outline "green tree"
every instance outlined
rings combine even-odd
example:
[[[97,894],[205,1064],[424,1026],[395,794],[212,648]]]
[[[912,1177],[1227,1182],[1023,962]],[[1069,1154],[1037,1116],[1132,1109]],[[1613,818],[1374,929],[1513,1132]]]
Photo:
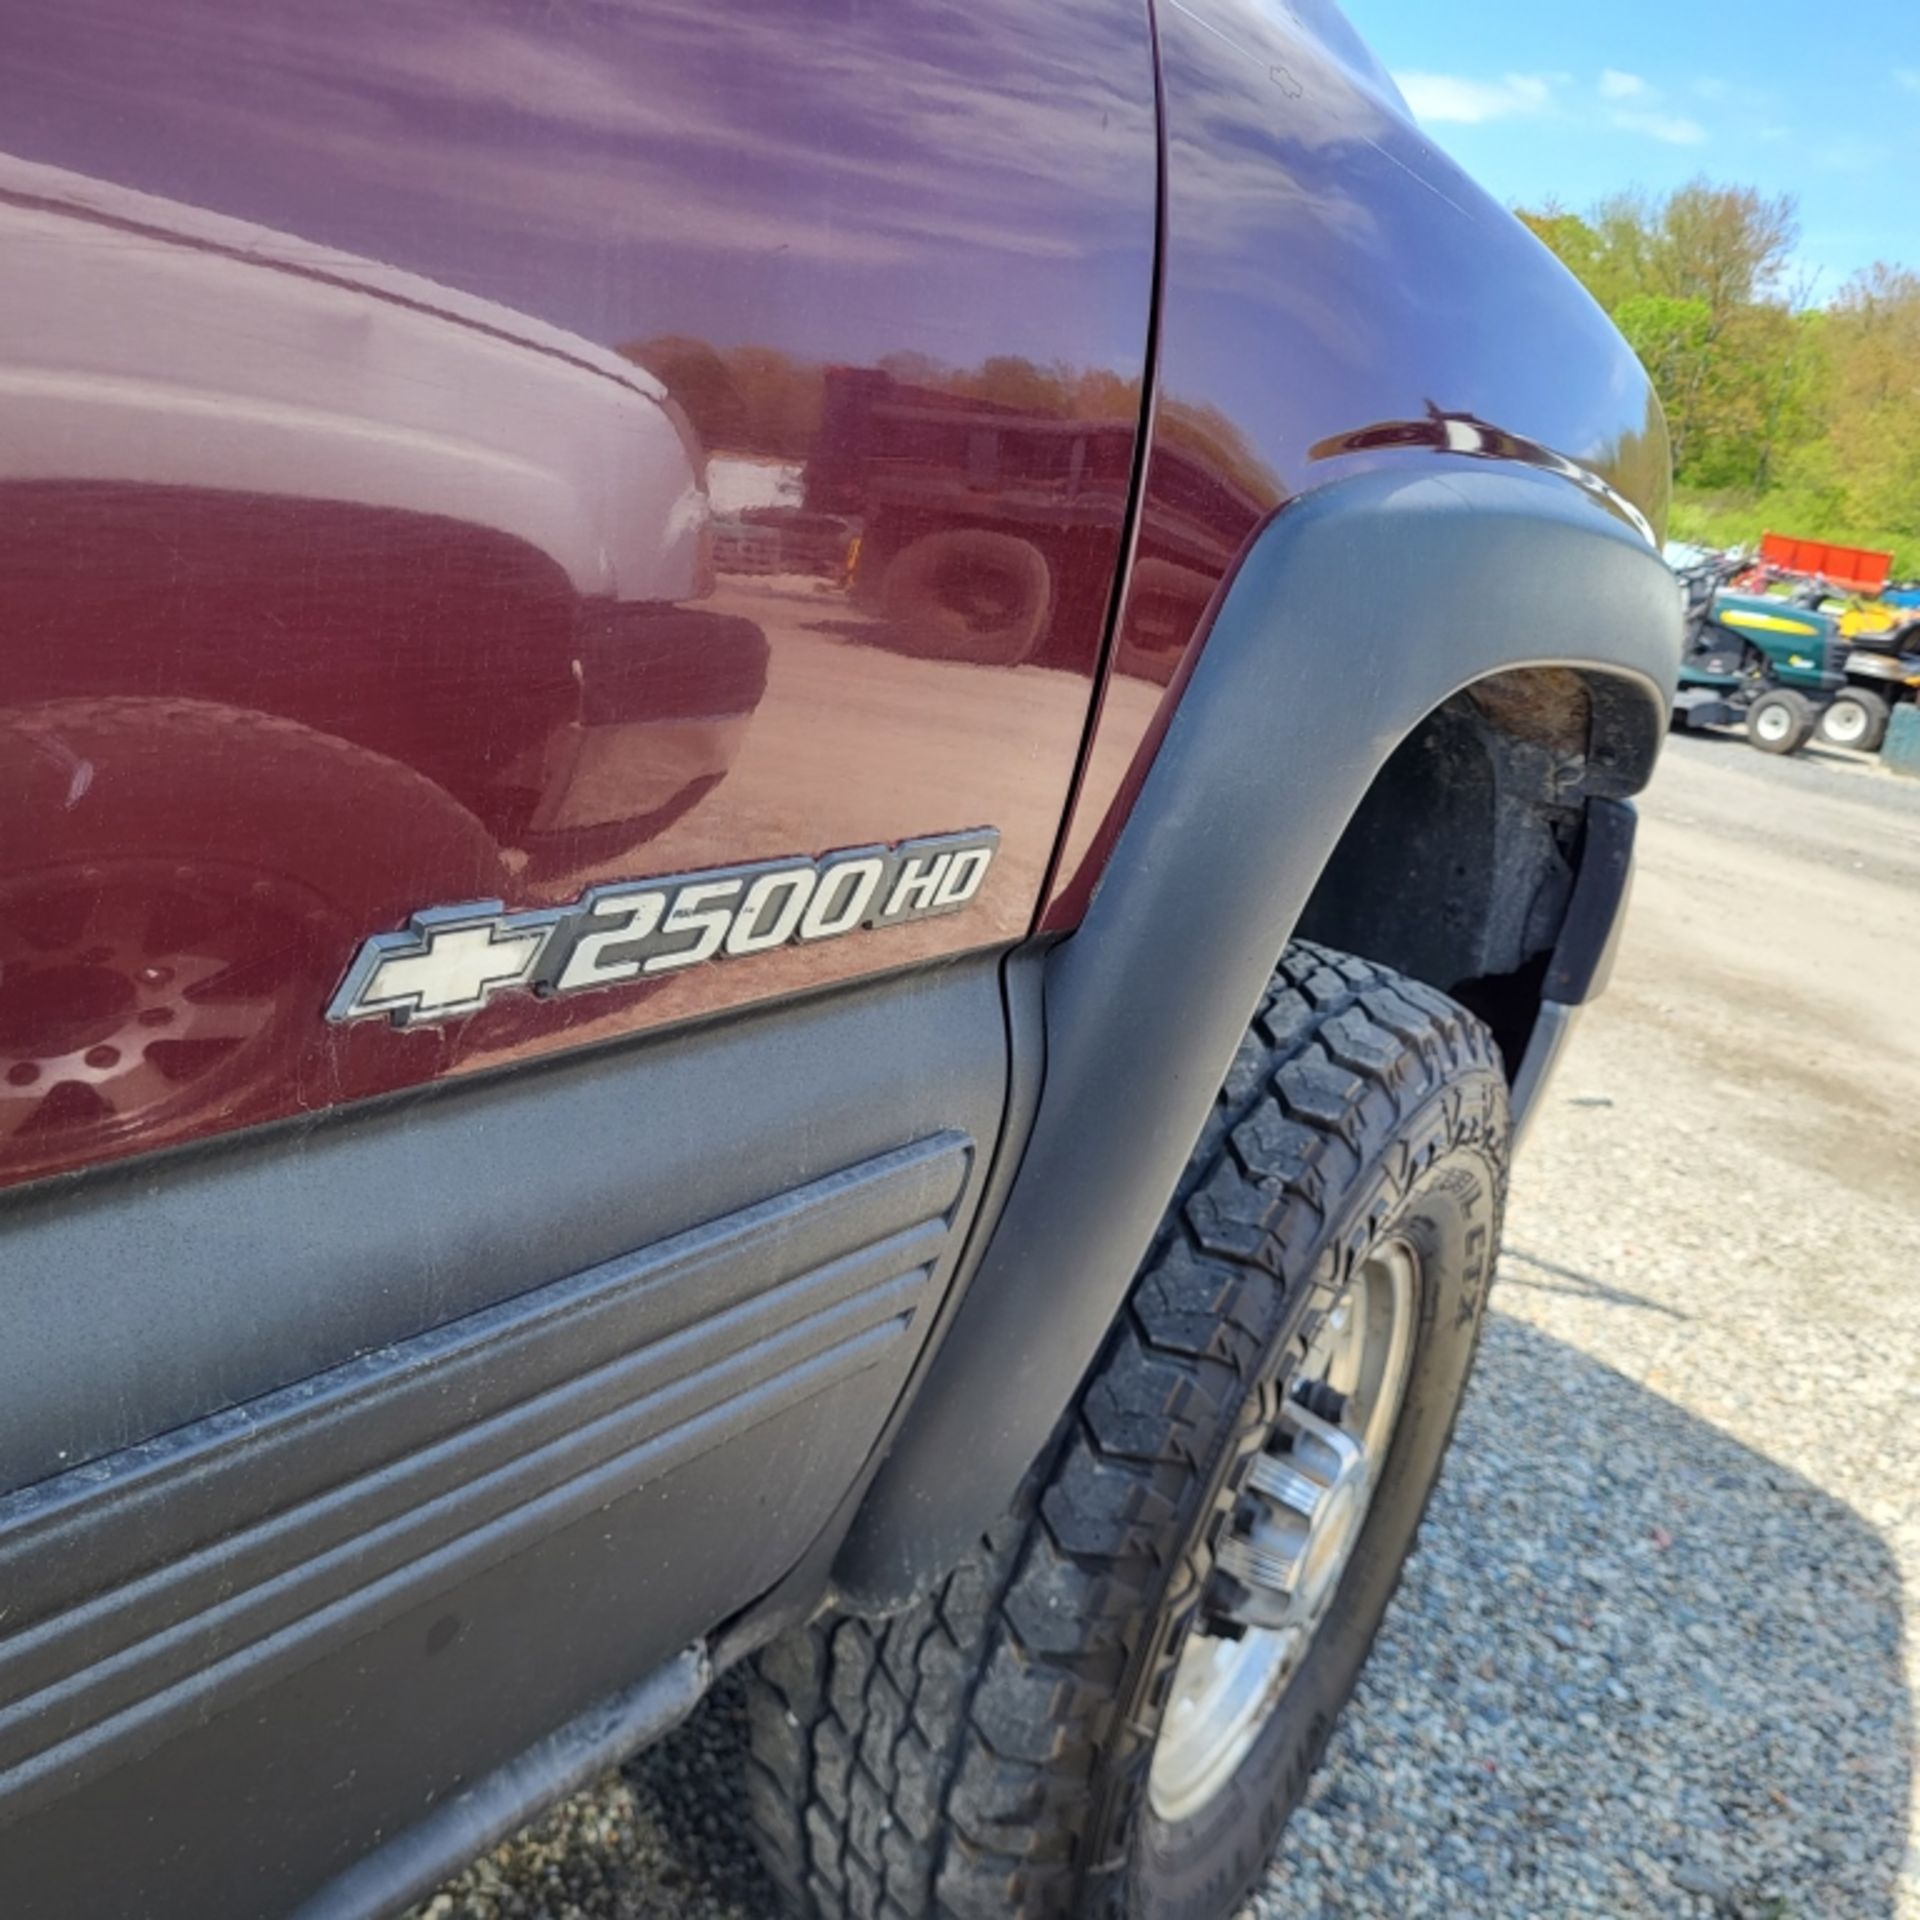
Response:
[[[1655,216],[1653,203],[1640,194],[1626,192],[1601,201],[1587,217],[1570,212],[1551,199],[1537,210],[1516,209],[1518,216],[1582,282],[1609,313],[1633,296],[1651,290],[1647,262]]]
[[[1858,519],[1920,533],[1920,275],[1880,263],[1853,279],[1834,302],[1829,325],[1833,365],[1832,432],[1849,451],[1845,483],[1848,513]]]
[[[1517,216],[1589,289],[1593,292],[1601,278],[1601,240],[1589,222],[1550,199],[1538,209],[1515,208]]]
[[[1702,177],[1674,191],[1664,202],[1647,203],[1653,218],[1644,240],[1646,283],[1651,290],[1704,303],[1710,312],[1716,337],[1736,313],[1768,297],[1784,272],[1798,238],[1795,202],[1790,195],[1769,199],[1750,188],[1714,185]]]
[[[1616,323],[1643,365],[1666,407],[1676,469],[1684,472],[1695,445],[1703,399],[1712,368],[1714,346],[1711,313],[1704,301],[1653,293],[1636,293],[1623,300],[1613,311]]]
[[[1637,190],[1609,196],[1582,215],[1550,201],[1518,215],[1608,310],[1647,368],[1669,418],[1679,490],[1679,522],[1695,537],[1746,542],[1767,526],[1856,545],[1893,546],[1905,567],[1920,567],[1920,274],[1883,264],[1858,276],[1824,309],[1788,277],[1798,233],[1794,200],[1701,178],[1661,198]]]

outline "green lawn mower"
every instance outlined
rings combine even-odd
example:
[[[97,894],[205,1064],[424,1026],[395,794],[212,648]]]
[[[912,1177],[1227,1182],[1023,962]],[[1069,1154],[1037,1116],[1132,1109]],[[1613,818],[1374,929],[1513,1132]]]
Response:
[[[1709,556],[1677,570],[1687,608],[1687,630],[1672,717],[1674,728],[1689,730],[1744,725],[1750,744],[1774,756],[1796,753],[1818,732],[1834,745],[1860,746],[1884,733],[1888,708],[1879,692],[1851,686],[1846,670],[1847,649],[1831,614],[1773,597],[1729,591],[1724,583],[1747,563],[1737,558]]]
[[[1830,584],[1818,578],[1801,583],[1788,595],[1788,605],[1818,611],[1837,622],[1842,648],[1840,666],[1846,681],[1845,698],[1837,698],[1822,714],[1819,730],[1824,741],[1870,753],[1877,753],[1885,737],[1893,709],[1920,696],[1920,614],[1875,625],[1864,624],[1845,597],[1836,597]]]

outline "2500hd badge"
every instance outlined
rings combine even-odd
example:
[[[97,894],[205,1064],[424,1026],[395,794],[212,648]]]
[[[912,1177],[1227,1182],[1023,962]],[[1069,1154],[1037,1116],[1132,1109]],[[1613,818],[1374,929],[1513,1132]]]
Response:
[[[368,937],[328,1008],[328,1020],[344,1022],[385,1014],[396,1027],[470,1014],[501,993],[567,994],[653,976],[722,957],[747,955],[958,911],[977,896],[998,846],[998,830],[984,828],[876,846],[595,887],[571,905],[508,914],[501,901],[480,901],[416,912],[405,930]]]

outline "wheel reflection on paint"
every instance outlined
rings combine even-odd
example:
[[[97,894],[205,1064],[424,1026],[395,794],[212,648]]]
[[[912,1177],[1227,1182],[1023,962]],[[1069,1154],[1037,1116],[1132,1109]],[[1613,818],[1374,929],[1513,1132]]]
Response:
[[[11,1162],[52,1165],[136,1137],[160,1145],[177,1126],[232,1098],[292,1038],[283,1031],[299,1004],[284,989],[314,912],[310,898],[282,882],[220,868],[131,861],[106,862],[16,881],[0,902],[0,1147]]]

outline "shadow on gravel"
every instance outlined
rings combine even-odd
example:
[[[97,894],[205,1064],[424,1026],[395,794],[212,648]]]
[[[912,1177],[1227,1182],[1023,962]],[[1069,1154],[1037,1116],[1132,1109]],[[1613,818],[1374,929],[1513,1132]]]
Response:
[[[406,1917],[410,1920],[769,1920],[781,1910],[748,1839],[738,1799],[745,1737],[745,1705],[737,1679],[722,1680],[695,1716],[669,1737],[523,1831]]]
[[[1690,1915],[1729,1920],[1879,1920],[1896,1914],[1914,1750],[1900,1663],[1901,1587],[1890,1553],[1849,1507],[1587,1355],[1496,1311],[1471,1397],[1416,1554],[1351,1709],[1250,1913],[1264,1920],[1439,1920],[1439,1916]],[[775,1910],[736,1820],[741,1711],[729,1687],[673,1738],[509,1844],[420,1911],[444,1920],[611,1916],[757,1920]]]
[[[1879,1920],[1897,1913],[1913,1763],[1913,1723],[1901,1669],[1902,1595],[1898,1567],[1880,1536],[1847,1505],[1588,1355],[1496,1310],[1490,1319],[1477,1378],[1416,1552],[1351,1709],[1253,1911],[1265,1917],[1572,1914],[1740,1916],[1740,1920]]]

